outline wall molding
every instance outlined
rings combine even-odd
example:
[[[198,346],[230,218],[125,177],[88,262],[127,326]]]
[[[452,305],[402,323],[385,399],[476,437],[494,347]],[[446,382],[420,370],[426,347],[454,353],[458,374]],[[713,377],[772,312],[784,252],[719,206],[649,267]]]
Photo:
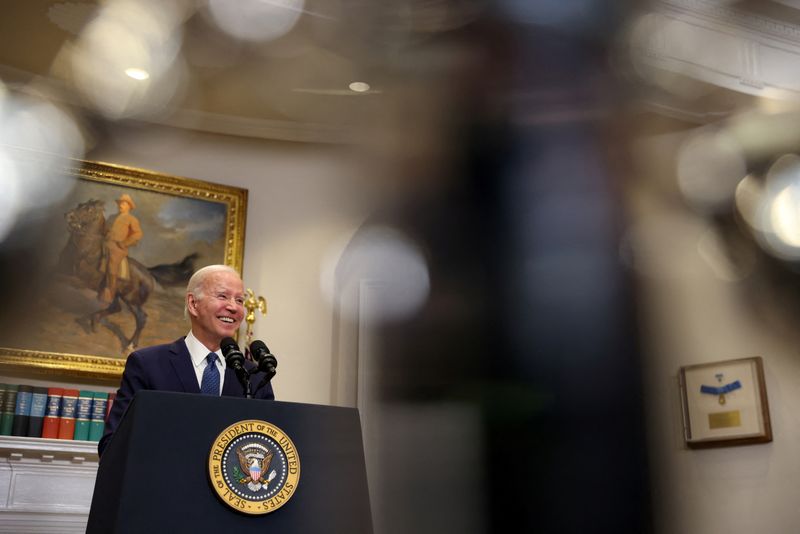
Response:
[[[657,11],[670,11],[733,26],[742,29],[747,29],[772,38],[789,41],[794,44],[800,45],[800,26],[763,15],[754,14],[737,8],[728,6],[728,2],[722,2],[718,0],[658,0],[655,5]]]
[[[800,51],[800,26],[743,11],[713,0],[659,0],[647,19],[642,19],[644,26],[636,34],[637,38],[633,45],[641,62],[657,69],[681,74],[697,80],[745,94],[782,100],[800,100],[800,73]]]

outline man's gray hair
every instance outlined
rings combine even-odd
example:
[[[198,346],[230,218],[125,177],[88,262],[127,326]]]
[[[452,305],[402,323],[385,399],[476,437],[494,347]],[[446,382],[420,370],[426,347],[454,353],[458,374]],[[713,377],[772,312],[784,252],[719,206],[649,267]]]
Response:
[[[191,277],[187,285],[186,292],[186,296],[192,294],[198,300],[203,299],[206,281],[211,275],[222,272],[228,272],[240,276],[238,272],[234,268],[227,265],[217,264],[203,267],[195,272]],[[185,302],[184,313],[185,318],[189,319],[188,306],[188,302]]]

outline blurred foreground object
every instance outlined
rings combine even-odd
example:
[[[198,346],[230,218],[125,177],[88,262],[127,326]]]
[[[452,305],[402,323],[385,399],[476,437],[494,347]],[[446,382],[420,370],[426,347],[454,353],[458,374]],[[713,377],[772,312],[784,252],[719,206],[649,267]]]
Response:
[[[399,195],[355,235],[340,264],[340,286],[358,288],[362,327],[358,345],[368,348],[377,368],[376,408],[364,419],[379,460],[371,473],[377,482],[376,529],[381,533],[502,532],[646,532],[650,530],[649,485],[636,320],[628,271],[619,262],[619,240],[624,227],[619,185],[627,169],[620,155],[627,140],[614,121],[624,89],[607,68],[607,48],[622,13],[609,13],[600,2],[582,2],[580,7],[507,1],[490,5],[463,26],[419,39],[416,46],[404,48],[397,61],[399,101],[391,127],[394,143],[382,163],[385,174],[398,175]],[[421,251],[413,269],[426,274],[426,284],[387,275],[387,269],[360,259],[381,228],[387,246],[400,235],[408,250]],[[421,297],[407,314],[383,315],[412,293]],[[462,10],[468,3],[438,2],[427,5]]]

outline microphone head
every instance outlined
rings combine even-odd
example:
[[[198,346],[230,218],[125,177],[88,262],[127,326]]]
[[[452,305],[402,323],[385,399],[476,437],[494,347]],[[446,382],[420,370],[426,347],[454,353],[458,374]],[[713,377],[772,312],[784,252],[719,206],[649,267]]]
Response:
[[[250,351],[258,365],[259,371],[267,372],[269,377],[274,376],[277,365],[277,360],[275,356],[271,354],[270,350],[262,340],[254,340],[250,346]]]
[[[270,351],[264,342],[260,340],[254,340],[250,346],[250,351],[256,361],[259,361],[266,356],[270,354]]]
[[[240,351],[238,345],[234,339],[230,337],[224,337],[220,342],[220,348],[224,355],[225,355],[232,350]]]
[[[244,356],[241,352],[237,344],[233,338],[227,337],[221,340],[220,347],[228,365],[232,365],[235,363],[243,364],[244,360]]]
[[[264,370],[268,372],[274,373],[276,368],[278,364],[276,357],[271,354],[267,354],[264,358],[259,364],[259,369]]]

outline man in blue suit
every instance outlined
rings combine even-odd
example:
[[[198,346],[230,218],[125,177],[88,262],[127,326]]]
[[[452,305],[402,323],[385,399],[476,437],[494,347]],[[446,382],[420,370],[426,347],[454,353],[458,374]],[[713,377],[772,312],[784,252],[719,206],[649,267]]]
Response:
[[[221,340],[235,335],[245,315],[244,303],[246,298],[243,283],[239,275],[233,268],[223,265],[211,265],[200,269],[191,276],[186,289],[185,312],[191,323],[191,330],[186,336],[172,343],[154,346],[135,351],[128,356],[120,385],[105,427],[104,434],[98,445],[99,455],[105,450],[136,392],[143,389],[244,397],[244,390],[233,369],[227,367],[220,349]],[[274,395],[270,384],[256,391],[256,385],[263,379],[264,373],[254,373],[250,378],[254,398],[274,400]],[[249,362],[245,362],[250,367],[254,366]]]

